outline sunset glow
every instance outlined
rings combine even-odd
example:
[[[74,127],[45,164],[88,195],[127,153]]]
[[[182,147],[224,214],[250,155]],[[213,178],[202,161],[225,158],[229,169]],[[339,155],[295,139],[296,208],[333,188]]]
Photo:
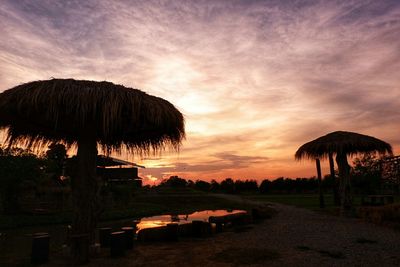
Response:
[[[52,77],[109,81],[142,90],[170,101],[185,115],[187,137],[178,153],[167,151],[160,156],[143,158],[125,154],[112,156],[147,166],[139,172],[145,184],[157,183],[173,174],[189,179],[219,180],[229,177],[236,179],[269,179],[281,176],[292,177],[308,177],[316,175],[313,161],[295,162],[294,153],[302,144],[327,133],[338,130],[351,131],[374,136],[391,144],[396,155],[400,152],[400,1],[393,0],[373,1],[182,1],[16,1],[10,0],[0,2],[0,92],[25,82],[48,79]],[[323,161],[323,174],[329,173],[327,162]]]

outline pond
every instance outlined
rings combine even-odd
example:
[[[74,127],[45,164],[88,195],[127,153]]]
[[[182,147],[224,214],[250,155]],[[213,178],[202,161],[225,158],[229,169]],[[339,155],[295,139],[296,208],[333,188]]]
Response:
[[[240,213],[244,213],[244,210],[205,210],[199,211],[189,214],[181,215],[163,215],[141,218],[137,226],[137,231],[144,229],[157,227],[164,226],[170,223],[175,223],[182,224],[191,223],[192,221],[199,220],[208,222],[209,216],[222,216],[232,214]]]

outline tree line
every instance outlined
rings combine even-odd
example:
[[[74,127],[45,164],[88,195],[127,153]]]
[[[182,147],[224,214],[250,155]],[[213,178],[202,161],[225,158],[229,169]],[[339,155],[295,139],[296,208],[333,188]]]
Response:
[[[318,193],[318,180],[316,177],[302,178],[295,178],[281,177],[274,179],[265,179],[258,183],[255,179],[235,180],[231,178],[227,178],[219,182],[213,179],[209,182],[202,180],[189,180],[176,176],[172,176],[162,181],[158,186],[161,187],[186,188],[192,188],[196,190],[207,192],[234,194],[249,193],[272,194],[312,193]],[[360,158],[356,158],[353,163],[351,174],[353,189],[357,194],[369,194],[378,193],[382,185],[381,172],[377,164],[377,158],[373,155],[369,154]],[[325,175],[322,180],[322,189],[327,193],[333,192],[335,184],[335,180],[339,179],[336,171],[335,178],[330,175]]]
[[[189,180],[176,176],[171,176],[171,177],[161,182],[157,187],[188,188],[193,188],[193,189],[206,192],[234,194],[249,193],[259,193],[263,194],[276,193],[284,193],[288,194],[293,193],[314,193],[318,191],[318,181],[315,177],[307,178],[297,178],[295,179],[282,177],[271,180],[269,179],[264,179],[259,183],[254,179],[249,179],[243,180],[239,179],[235,180],[231,178],[227,178],[219,182],[213,179],[209,182],[202,180]],[[324,187],[328,190],[332,188],[333,184],[333,180],[327,175],[323,181]]]

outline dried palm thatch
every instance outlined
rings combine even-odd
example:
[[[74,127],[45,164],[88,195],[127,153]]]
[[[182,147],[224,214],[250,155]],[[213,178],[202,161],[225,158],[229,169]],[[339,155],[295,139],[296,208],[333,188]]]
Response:
[[[79,242],[72,242],[71,249],[75,265],[87,263],[89,259],[89,246],[95,239],[94,231],[101,210],[99,198],[99,187],[96,171],[97,146],[99,143],[106,152],[114,151],[118,152],[124,147],[130,152],[143,154],[152,151],[159,151],[170,145],[177,149],[185,135],[183,115],[171,104],[160,98],[148,95],[140,90],[132,89],[106,82],[84,81],[69,79],[51,79],[53,80],[31,82],[17,86],[0,94],[0,128],[8,128],[7,139],[8,145],[23,144],[28,147],[39,148],[45,146],[51,142],[63,142],[69,145],[77,145],[77,165],[76,172],[72,175],[71,184],[75,209],[75,214],[72,225],[72,235],[79,237]]]
[[[108,82],[102,82],[67,79],[53,79],[49,80],[30,82],[15,87],[0,94],[0,128],[7,128],[7,145],[22,144],[28,147],[35,148],[47,146],[50,142],[61,141],[70,146],[75,145],[79,136],[83,131],[94,130],[96,141],[108,152],[114,151],[119,153],[121,148],[126,148],[129,152],[144,153],[151,151],[159,151],[168,146],[178,149],[185,135],[183,115],[170,103],[163,99],[149,95],[139,90],[128,88]]]
[[[391,145],[383,141],[373,137],[352,132],[336,131],[316,139],[301,146],[295,154],[295,158],[299,160],[303,158],[316,159],[330,157],[335,154],[338,167],[340,181],[339,186],[341,194],[341,214],[344,216],[353,216],[354,212],[350,178],[350,167],[347,161],[347,156],[351,156],[360,153],[377,152],[381,154],[387,153],[392,154],[392,150]]]
[[[385,153],[392,154],[392,149],[391,145],[383,141],[373,137],[352,132],[340,131],[336,131],[320,137],[301,146],[295,154],[295,158],[299,160],[303,158],[313,159],[320,158],[325,158],[329,156],[329,154],[343,154],[351,156],[361,153],[366,153],[374,151],[384,155]]]

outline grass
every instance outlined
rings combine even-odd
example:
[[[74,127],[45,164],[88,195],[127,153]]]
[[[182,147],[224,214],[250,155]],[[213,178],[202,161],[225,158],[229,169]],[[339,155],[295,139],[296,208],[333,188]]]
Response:
[[[249,195],[244,197],[251,200],[266,202],[272,202],[304,208],[316,211],[322,211],[333,214],[338,214],[338,207],[334,207],[333,195],[324,195],[324,200],[325,208],[321,209],[319,206],[319,194],[269,194],[263,195],[259,194],[257,195]]]
[[[256,195],[246,196],[246,198],[253,200],[269,202],[275,202],[283,204],[295,206],[305,208],[309,208],[313,209],[315,208],[319,208],[319,196],[316,194],[269,194],[265,195]],[[324,196],[325,203],[326,207],[333,206],[333,200],[330,194],[329,196]]]
[[[319,207],[319,194],[267,194],[263,195],[260,194],[256,195],[248,195],[243,197],[252,200],[267,202],[274,202],[313,210],[321,210]],[[334,212],[333,211],[338,208],[334,206],[333,195],[329,194],[324,194],[325,210]],[[361,206],[361,196],[354,196],[354,206]],[[400,202],[400,197],[395,195],[395,202]]]

